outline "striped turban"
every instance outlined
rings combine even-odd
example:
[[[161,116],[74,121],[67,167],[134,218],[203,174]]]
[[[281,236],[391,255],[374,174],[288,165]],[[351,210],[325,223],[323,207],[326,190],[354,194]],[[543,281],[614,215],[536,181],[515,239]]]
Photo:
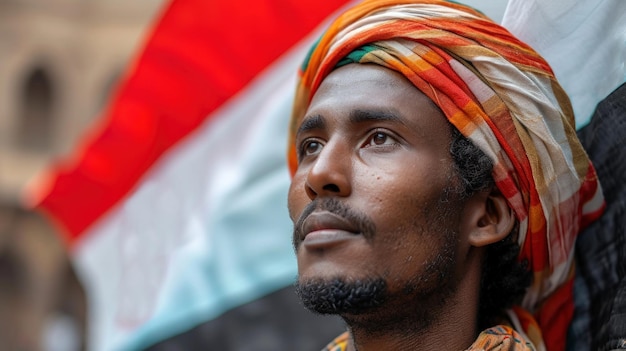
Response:
[[[293,173],[297,167],[294,136],[313,96],[325,77],[342,61],[378,64],[401,73],[417,88],[437,104],[451,124],[490,157],[494,164],[493,175],[497,187],[506,198],[519,223],[520,260],[527,260],[533,275],[533,281],[516,313],[510,314],[514,320],[523,310],[532,313],[537,323],[517,320],[519,325],[533,341],[542,338],[548,351],[563,350],[565,343],[565,335],[573,313],[572,297],[574,244],[578,231],[599,216],[605,205],[595,171],[575,134],[573,112],[568,98],[556,80],[550,67],[535,51],[477,11],[459,4],[440,0],[365,0],[336,19],[313,47],[300,72],[290,130],[288,164]]]

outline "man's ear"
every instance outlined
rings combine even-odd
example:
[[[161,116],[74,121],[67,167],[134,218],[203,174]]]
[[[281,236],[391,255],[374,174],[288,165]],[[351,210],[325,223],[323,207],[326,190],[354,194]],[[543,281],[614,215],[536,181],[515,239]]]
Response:
[[[515,217],[505,198],[495,186],[490,190],[475,193],[468,201],[466,209],[468,217],[465,220],[469,234],[468,239],[469,244],[476,247],[482,247],[504,239],[510,232],[513,228],[515,224]]]

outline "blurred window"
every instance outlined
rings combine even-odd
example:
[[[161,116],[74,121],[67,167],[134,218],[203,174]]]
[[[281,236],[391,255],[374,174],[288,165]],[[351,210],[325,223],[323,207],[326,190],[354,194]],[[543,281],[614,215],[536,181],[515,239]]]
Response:
[[[23,84],[21,95],[21,109],[18,122],[18,128],[17,143],[20,148],[32,151],[47,151],[51,146],[52,138],[54,94],[51,80],[46,71],[41,68],[36,68],[26,75]]]

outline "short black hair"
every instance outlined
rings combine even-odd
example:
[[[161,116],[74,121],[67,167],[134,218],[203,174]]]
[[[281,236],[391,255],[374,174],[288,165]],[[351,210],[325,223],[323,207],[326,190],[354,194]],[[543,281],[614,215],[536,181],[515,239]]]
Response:
[[[520,245],[516,242],[518,227],[518,223],[503,240],[487,246],[482,268],[478,317],[478,325],[480,329],[488,328],[500,323],[504,315],[504,311],[515,304],[519,304],[532,280],[532,275],[528,267],[528,262],[518,260]],[[451,126],[452,136],[450,151],[458,175],[462,183],[460,191],[462,196],[467,198],[479,191],[489,189],[496,185],[492,176],[493,162],[485,153],[455,128]]]

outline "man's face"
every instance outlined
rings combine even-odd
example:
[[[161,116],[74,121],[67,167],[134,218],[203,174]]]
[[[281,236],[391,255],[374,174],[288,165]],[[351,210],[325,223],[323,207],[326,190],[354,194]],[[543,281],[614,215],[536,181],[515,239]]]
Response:
[[[400,74],[376,65],[351,64],[335,70],[323,81],[299,126],[296,141],[299,163],[289,191],[289,211],[294,224],[294,242],[299,270],[298,284],[307,306],[322,313],[359,314],[390,301],[412,301],[434,295],[442,296],[454,288],[458,257],[466,253],[466,241],[460,233],[463,203],[456,189],[460,186],[449,151],[450,141],[450,126],[437,106]],[[355,299],[342,305],[342,295]]]

